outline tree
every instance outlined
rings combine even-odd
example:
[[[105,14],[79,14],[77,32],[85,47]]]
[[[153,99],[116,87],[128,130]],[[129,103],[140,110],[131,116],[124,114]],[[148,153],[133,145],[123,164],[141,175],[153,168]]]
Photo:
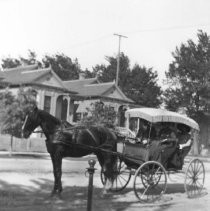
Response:
[[[177,110],[180,108],[184,108],[189,116],[193,118],[198,121],[202,116],[207,109],[207,105],[204,100],[204,96],[208,89],[208,84],[210,65],[210,38],[207,34],[202,31],[198,31],[197,35],[198,39],[198,43],[196,45],[192,40],[188,40],[186,44],[181,44],[181,46],[176,48],[175,52],[172,53],[174,60],[169,66],[169,70],[170,71],[166,72],[167,82],[169,86],[164,93],[166,107],[171,110]]]
[[[7,68],[14,68],[20,66],[21,64],[20,60],[15,58],[7,57],[8,58],[3,58],[2,61],[2,68],[6,69]]]
[[[17,58],[13,58],[9,57],[2,59],[2,66],[4,69],[7,68],[14,68],[22,65],[23,66],[38,64],[38,67],[47,67],[51,66],[52,68],[56,73],[62,80],[72,80],[77,79],[79,78],[79,74],[80,72],[84,72],[86,76],[91,76],[92,74],[91,72],[86,69],[85,71],[82,71],[79,64],[77,59],[73,60],[69,57],[63,54],[64,53],[58,54],[60,53],[53,55],[45,55],[42,59],[42,61],[37,60],[37,55],[34,51],[28,50],[28,54],[26,58],[21,56]]]
[[[157,83],[158,76],[156,72],[151,68],[141,67],[137,64],[132,68],[130,68],[130,62],[128,57],[121,53],[120,58],[120,63],[119,82],[119,86],[126,95],[137,103],[144,106],[153,107],[158,107],[161,103],[161,97],[162,92],[160,87]],[[113,57],[105,57],[109,64],[106,67],[104,64],[100,65],[96,65],[93,69],[93,72],[98,76],[99,80],[104,81],[102,82],[107,82],[115,80],[116,76],[117,62],[117,58]]]
[[[36,102],[34,96],[34,91],[30,89],[24,90],[24,88],[20,88],[18,92],[18,93],[17,97],[13,96],[11,92],[7,90],[4,92],[0,93],[0,105],[1,125],[1,132],[7,134],[11,135],[11,150],[12,152],[13,138],[14,136],[20,138],[21,136],[21,130],[24,120],[25,117],[27,113],[31,108],[32,107],[36,105]]]
[[[15,98],[12,94],[7,88],[4,92],[0,92],[0,117],[1,123],[0,121],[1,127],[1,132],[4,132],[4,127],[5,123],[7,120],[7,115],[9,108],[10,110],[10,105],[11,105],[15,102]]]
[[[102,102],[96,102],[92,104],[92,107],[88,108],[87,111],[88,115],[84,117],[81,121],[81,124],[86,126],[97,125],[101,125],[109,127],[113,127],[115,123],[117,117],[117,113],[114,109],[114,108],[109,105],[106,105]]]
[[[21,56],[19,57],[20,61],[23,66],[26,65],[24,66],[28,65],[39,64],[37,65],[42,66],[41,62],[37,60],[37,55],[34,51],[28,50],[28,58],[21,57]]]
[[[85,78],[92,78],[96,77],[96,73],[92,71],[89,71],[87,68],[83,71],[81,72],[83,73]]]
[[[9,68],[13,68],[23,65],[23,66],[26,65],[38,64],[40,66],[42,65],[41,62],[40,63],[37,59],[37,56],[35,52],[30,50],[28,50],[28,54],[26,58],[25,58],[21,56],[17,58],[7,57],[8,58],[3,58],[2,61],[2,66],[4,69]]]
[[[146,67],[140,67],[140,66],[136,64],[133,68],[130,74],[128,82],[125,87],[125,94],[135,101],[137,103],[144,106],[151,107],[158,107],[162,102],[161,96],[162,92],[160,86],[158,86],[157,81],[158,77],[157,72],[153,71],[152,68],[147,69]]]
[[[112,81],[116,79],[117,62],[117,58],[115,57],[110,57],[106,56],[105,58],[108,63],[108,64],[106,67],[104,64],[100,65],[96,65],[93,69],[93,71],[98,77],[102,82],[108,82]],[[125,55],[122,52],[120,55],[120,66],[119,81],[119,85],[122,89],[124,87],[127,82],[127,76],[129,75],[130,71],[130,65],[129,58]]]
[[[77,59],[76,58],[73,62],[71,58],[63,54],[56,54],[54,55],[45,55],[45,56],[42,60],[44,66],[47,67],[51,66],[52,68],[56,73],[62,80],[72,80],[77,79],[79,78],[79,74],[81,71],[80,66]]]

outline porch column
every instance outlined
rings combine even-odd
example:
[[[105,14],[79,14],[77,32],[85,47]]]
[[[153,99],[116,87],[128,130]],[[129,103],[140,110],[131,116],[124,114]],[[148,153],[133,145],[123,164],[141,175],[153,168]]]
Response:
[[[43,109],[44,107],[44,99],[45,91],[44,90],[40,90],[39,89],[37,98],[38,108]]]
[[[54,117],[56,114],[56,109],[57,97],[60,95],[56,93],[54,93],[52,94],[51,107],[51,112],[50,112]]]
[[[70,110],[70,97],[68,96],[64,96],[66,97],[62,98],[67,100],[67,112],[66,116],[67,114],[66,118],[68,122],[72,122],[70,120],[70,114],[69,116]]]

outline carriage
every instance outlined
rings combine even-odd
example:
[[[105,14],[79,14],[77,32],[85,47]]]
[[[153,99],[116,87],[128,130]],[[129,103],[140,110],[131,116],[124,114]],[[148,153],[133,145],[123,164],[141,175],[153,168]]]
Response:
[[[132,175],[134,175],[133,186],[134,192],[140,202],[153,202],[159,199],[165,193],[167,185],[167,174],[176,173],[185,173],[184,187],[188,197],[193,197],[198,196],[202,193],[205,177],[205,169],[202,161],[197,158],[191,160],[185,169],[184,159],[189,152],[193,145],[193,139],[195,140],[199,130],[198,124],[193,120],[177,113],[160,109],[148,108],[139,108],[127,110],[125,114],[126,120],[126,128],[119,128],[109,129],[105,127],[94,126],[88,127],[75,127],[64,123],[47,112],[39,109],[36,106],[26,117],[22,128],[23,138],[28,138],[39,125],[46,137],[46,143],[47,149],[50,154],[53,165],[54,181],[54,187],[52,191],[52,195],[62,193],[62,187],[61,177],[62,173],[62,158],[67,157],[80,157],[95,153],[102,168],[101,175],[101,180],[105,187],[108,181],[112,181],[112,191],[119,191],[124,189],[128,184]]]
[[[159,199],[165,193],[167,185],[167,174],[178,173],[184,173],[184,188],[189,198],[190,197],[195,197],[200,195],[204,185],[205,175],[205,171],[203,162],[197,158],[193,159],[189,162],[186,168],[184,164],[184,159],[191,149],[193,145],[193,141],[197,136],[199,129],[198,124],[192,119],[180,114],[162,109],[146,108],[128,109],[125,114],[126,120],[126,128],[118,128],[116,130],[120,137],[117,144],[117,152],[118,160],[117,169],[115,173],[115,179],[112,191],[122,191],[128,184],[132,175],[134,175],[133,188],[136,195],[140,202],[148,203]],[[170,133],[179,134],[181,129],[187,133],[191,132],[191,136],[186,136],[191,139],[184,142],[186,143],[180,143],[179,137],[177,138],[170,138]],[[142,124],[147,124],[147,132],[144,137],[138,137],[138,132],[142,133],[143,128]],[[106,181],[102,171],[101,173],[101,179],[103,184]],[[158,130],[159,134],[154,134],[154,127]],[[160,134],[162,130],[166,134]]]

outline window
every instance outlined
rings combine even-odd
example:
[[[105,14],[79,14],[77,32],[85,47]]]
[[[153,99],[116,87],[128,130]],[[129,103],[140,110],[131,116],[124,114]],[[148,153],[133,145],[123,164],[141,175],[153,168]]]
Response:
[[[44,99],[44,110],[48,112],[49,113],[50,113],[51,103],[51,96],[45,96]]]

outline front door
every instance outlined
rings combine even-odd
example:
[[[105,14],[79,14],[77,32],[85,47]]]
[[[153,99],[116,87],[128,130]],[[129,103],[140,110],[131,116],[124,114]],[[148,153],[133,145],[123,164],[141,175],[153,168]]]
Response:
[[[63,96],[62,95],[58,97],[56,103],[56,117],[61,120],[67,120],[67,109],[68,103],[67,99],[63,99]]]

